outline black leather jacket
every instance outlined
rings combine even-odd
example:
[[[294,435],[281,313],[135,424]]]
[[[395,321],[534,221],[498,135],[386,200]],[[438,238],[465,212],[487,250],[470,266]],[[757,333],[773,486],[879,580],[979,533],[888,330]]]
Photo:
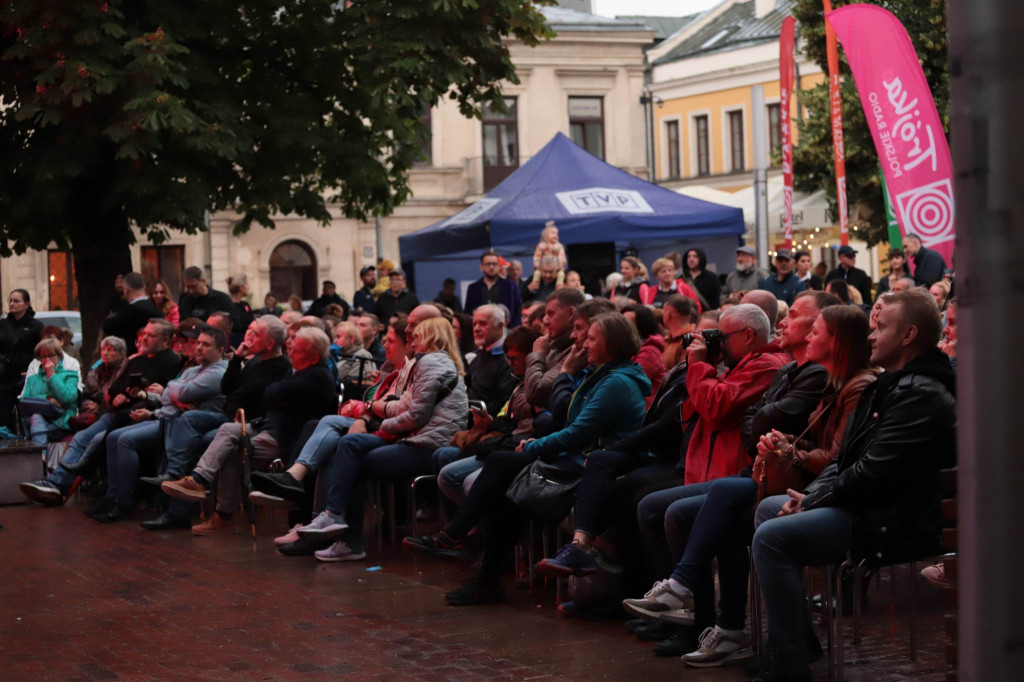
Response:
[[[910,362],[901,371],[884,374],[865,390],[847,426],[842,447],[838,455],[808,487],[802,505],[806,509],[831,506],[849,509],[854,515],[854,554],[876,564],[896,563],[941,553],[941,535],[939,470],[955,465],[956,449],[955,376],[947,356],[937,349],[931,349]]]
[[[799,367],[794,361],[781,368],[766,392],[757,403],[748,408],[740,424],[742,442],[748,454],[752,457],[756,456],[756,446],[760,437],[774,429],[797,437],[806,429],[809,417],[821,400],[828,378],[826,370],[820,364],[808,362]]]

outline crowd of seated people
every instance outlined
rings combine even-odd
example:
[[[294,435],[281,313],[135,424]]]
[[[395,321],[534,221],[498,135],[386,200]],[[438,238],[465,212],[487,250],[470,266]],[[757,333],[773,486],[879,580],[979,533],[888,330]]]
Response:
[[[332,284],[311,311],[256,314],[236,347],[229,342],[246,283],[233,277],[231,298],[209,288],[198,269],[189,268],[177,326],[133,272],[123,277],[127,302],[107,322],[126,337],[106,336],[85,377],[61,338],[34,326],[27,293],[15,289],[0,329],[6,380],[21,366],[22,381],[0,384],[20,405],[23,432],[37,443],[69,438],[63,460],[43,479],[22,483],[24,495],[44,505],[62,505],[78,477],[105,481],[104,492],[86,512],[104,524],[137,517],[140,497],[159,512],[140,521],[150,531],[190,528],[197,537],[237,533],[239,511],[247,494],[294,504],[289,531],[273,540],[280,554],[334,562],[358,561],[368,556],[363,532],[369,482],[435,475],[448,521],[429,534],[404,538],[403,545],[414,556],[455,560],[483,546],[476,576],[444,595],[448,604],[464,606],[501,601],[511,553],[532,513],[506,492],[528,469],[575,482],[564,502],[574,510],[571,540],[536,565],[547,576],[596,576],[613,564],[622,570],[618,597],[630,631],[661,655],[677,655],[690,667],[711,667],[746,661],[755,655],[745,629],[751,555],[767,608],[769,642],[751,671],[758,680],[810,680],[809,664],[822,655],[804,599],[803,567],[841,561],[848,551],[879,564],[939,555],[938,471],[955,463],[956,304],[945,285],[917,286],[897,268],[868,311],[856,303],[848,277],[832,277],[825,292],[807,286],[807,273],[790,274],[785,255],[773,281],[786,290],[782,302],[770,288],[736,289],[752,276],[746,248],[732,287],[721,294],[711,285],[702,251],[657,261],[658,289],[646,285],[644,264],[630,255],[608,296],[585,297],[575,279],[523,307],[516,287],[504,286],[496,253],[485,252],[466,314],[438,302],[411,305],[398,269],[382,294],[366,267],[355,309],[339,304]],[[366,309],[383,294],[386,320]],[[201,517],[198,503],[213,498],[213,513]],[[927,578],[941,583],[937,567]]]

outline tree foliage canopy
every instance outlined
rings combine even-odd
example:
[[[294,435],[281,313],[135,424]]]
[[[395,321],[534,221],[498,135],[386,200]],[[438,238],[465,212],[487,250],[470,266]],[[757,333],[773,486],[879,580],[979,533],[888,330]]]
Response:
[[[450,96],[466,115],[478,114],[481,103],[502,107],[497,86],[502,80],[518,82],[504,37],[533,44],[550,34],[536,3],[526,0],[356,0],[347,4],[334,0],[249,0],[239,3],[193,0],[0,0],[0,254],[57,244],[85,250],[93,239],[130,243],[132,222],[157,243],[172,229],[194,232],[204,227],[206,210],[233,210],[241,216],[235,231],[246,231],[254,221],[273,228],[272,215],[294,213],[327,222],[327,202],[335,203],[346,216],[363,219],[373,212],[389,213],[408,196],[407,171],[417,159],[427,132],[420,119],[421,107]]]
[[[842,76],[842,109],[848,203],[852,207],[859,203],[871,209],[870,219],[858,222],[869,244],[887,240],[887,234],[877,154],[853,78],[840,45],[840,69]],[[832,0],[834,9],[858,1],[879,5],[893,13],[905,26],[917,52],[947,134],[949,123],[949,89],[947,59],[947,36],[944,0]],[[799,123],[799,139],[794,151],[794,183],[797,190],[807,192],[826,190],[834,212],[836,195],[831,131],[829,92],[827,79],[822,84],[798,93],[801,102],[808,110],[808,118]],[[822,0],[798,0],[792,12],[798,23],[800,40],[806,56],[816,62],[827,75],[828,71],[823,6]]]

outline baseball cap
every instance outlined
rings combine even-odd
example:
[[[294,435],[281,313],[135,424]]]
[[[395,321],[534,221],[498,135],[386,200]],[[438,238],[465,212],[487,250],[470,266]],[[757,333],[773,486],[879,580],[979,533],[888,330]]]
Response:
[[[752,247],[744,245],[737,247],[736,252],[739,253],[744,253],[756,257],[756,250]]]
[[[406,277],[406,275],[404,271],[399,268],[393,268],[389,274],[389,276],[399,276]]]
[[[782,248],[777,250],[775,255],[776,259],[783,259],[792,260],[793,257],[790,249]]]
[[[368,272],[372,271],[376,272],[376,267],[372,265],[366,265],[361,268],[359,273],[360,277],[364,276]]]
[[[852,257],[856,255],[857,251],[852,247],[848,245],[843,245],[838,250],[838,255],[843,256],[847,256]]]

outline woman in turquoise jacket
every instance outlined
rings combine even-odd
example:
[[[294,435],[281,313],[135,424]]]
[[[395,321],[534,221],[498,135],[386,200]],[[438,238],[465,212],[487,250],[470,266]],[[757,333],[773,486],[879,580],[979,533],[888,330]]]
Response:
[[[35,346],[34,353],[40,364],[38,372],[27,377],[21,396],[22,412],[32,442],[43,445],[47,443],[48,435],[57,430],[70,431],[69,419],[77,413],[79,373],[65,368],[63,364],[64,354],[61,347],[61,342],[54,338],[45,338]],[[49,407],[41,402],[49,402]]]
[[[505,491],[523,468],[539,458],[567,472],[582,474],[587,453],[640,428],[644,412],[644,399],[650,392],[650,383],[639,366],[633,364],[632,358],[640,348],[639,338],[629,321],[620,313],[607,313],[592,319],[585,344],[591,372],[574,393],[569,404],[566,427],[542,438],[523,441],[516,452],[496,452],[489,455],[466,500],[455,517],[442,532],[419,538],[406,538],[403,544],[410,551],[448,558],[458,557],[467,533],[480,521],[486,519],[485,549],[479,575],[445,596],[451,605],[468,605],[495,602],[505,597],[499,579],[506,551],[513,546],[525,517],[506,498]]]

